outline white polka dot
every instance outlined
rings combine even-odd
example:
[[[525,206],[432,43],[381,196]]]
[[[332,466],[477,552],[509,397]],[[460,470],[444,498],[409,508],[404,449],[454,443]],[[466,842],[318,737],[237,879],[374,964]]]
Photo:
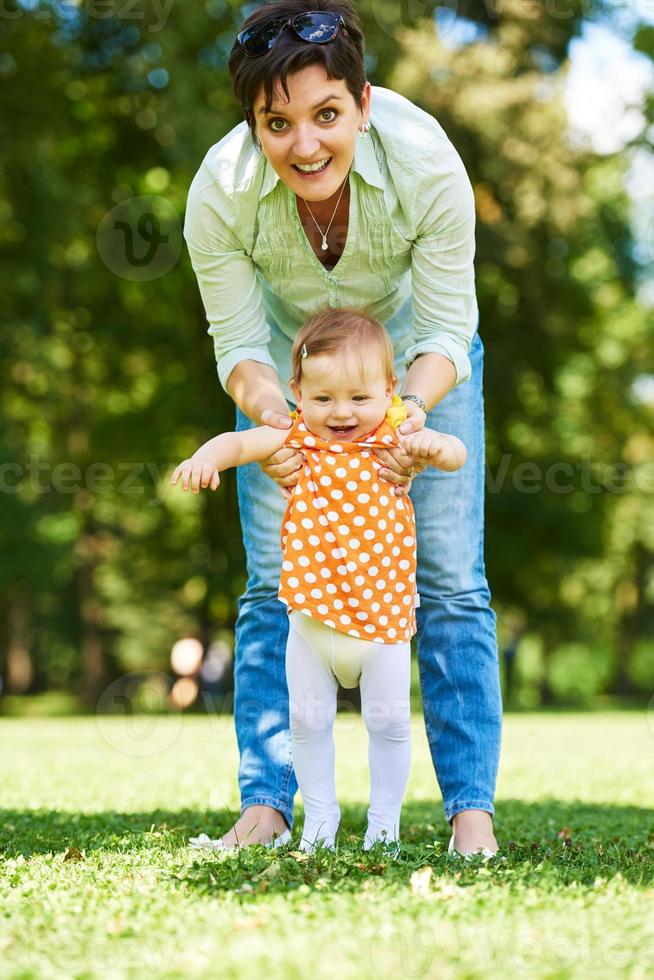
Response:
[[[347,502],[343,504],[343,511],[346,513],[352,513],[354,510],[354,505],[348,502]]]
[[[384,549],[384,545],[380,543],[376,543],[373,547],[373,551],[378,554],[382,553]]]
[[[305,512],[307,509],[307,505],[305,501],[297,501],[295,505],[296,509],[300,512]],[[296,493],[301,491],[296,487]]]
[[[364,525],[365,523],[365,519],[364,517],[359,515],[360,516],[355,516],[353,519],[353,524],[360,527]]]
[[[393,600],[393,596],[392,593],[388,592],[384,594],[383,599],[384,602],[387,603],[391,602]]]
[[[339,444],[330,444],[329,448],[333,452],[338,453],[342,453],[343,451],[343,447]]]
[[[371,605],[371,610],[374,614],[375,613],[379,611],[381,607],[379,603],[374,601]]]
[[[339,547],[332,549],[331,553],[332,557],[336,560],[340,560],[341,558],[345,556],[346,552]]]
[[[344,614],[339,617],[340,621],[343,625],[348,625],[352,621],[350,616]]]
[[[347,575],[348,571],[347,567],[345,565],[341,564],[342,565],[338,565],[336,570],[338,574],[339,574],[343,576]]]
[[[370,529],[366,529],[368,530],[365,530],[363,535],[366,540],[372,540],[375,538],[375,534],[374,530]]]
[[[335,475],[340,478],[345,478],[347,475],[347,470],[343,467],[338,467],[335,471]]]
[[[355,456],[356,457],[351,458],[349,462],[349,466],[354,469],[355,469],[359,468],[360,464],[360,463],[359,459]]]
[[[308,434],[304,437],[304,441],[305,445],[310,446],[314,446],[316,445],[316,441],[314,437],[313,436]]]
[[[315,554],[315,560],[321,563],[326,560],[326,555],[321,551],[317,551]]]
[[[375,631],[375,626],[372,624],[366,624],[364,627],[364,631],[368,633],[374,633]]]
[[[335,457],[330,455],[326,455],[325,459],[326,463],[330,465],[335,465],[336,461]],[[339,450],[340,452],[340,448],[339,446]]]
[[[395,616],[397,616],[401,611],[401,607],[396,605],[392,605],[391,608],[391,614]]]
[[[326,586],[326,590],[329,594],[333,594],[332,595],[338,591],[336,586],[332,583],[328,583]]]
[[[360,637],[360,632],[354,629],[351,629],[347,631],[349,636],[350,635],[351,635],[358,638]]]
[[[308,540],[309,544],[313,546],[313,547],[317,547],[320,544],[321,540],[317,535],[309,535]]]
[[[343,582],[341,585],[341,590],[346,593],[352,592],[350,584],[347,582]]]
[[[323,497],[318,497],[313,500],[313,504],[315,508],[320,509],[328,506],[328,501]]]
[[[355,584],[359,586],[365,584],[366,578],[362,575],[357,575],[354,580]]]
[[[298,587],[299,585],[299,580],[298,578],[293,576],[294,577],[289,577],[288,582],[288,586],[293,589]]]
[[[378,507],[377,507],[373,505],[373,506],[370,507],[369,512],[372,517],[376,517],[378,515],[379,511]]]
[[[376,583],[376,585],[377,589],[382,590],[386,587],[386,581],[382,579],[379,579]]]
[[[346,563],[346,567],[348,571],[352,572],[356,570],[357,568],[357,563],[351,560]]]
[[[321,526],[329,526],[329,523],[328,519],[325,515],[321,514],[319,515],[318,516],[318,521]]]
[[[326,532],[325,531],[324,538],[325,540],[330,543],[334,543],[336,541],[336,537],[332,531],[331,530]]]
[[[319,490],[315,482],[311,480],[309,480],[307,484],[308,489],[311,493],[315,493]],[[307,475],[309,474],[309,470],[305,471]]]
[[[379,499],[380,504],[385,507],[389,504],[389,500],[387,496],[385,495],[381,495]]]
[[[330,611],[328,606],[324,604],[322,604],[317,607],[317,612],[321,615],[327,615]]]
[[[410,563],[409,561],[405,559],[401,559],[399,562],[399,568],[402,570],[406,570],[410,567]]]
[[[342,524],[338,525],[338,530],[339,534],[346,536],[350,533],[350,530],[349,526]]]
[[[321,577],[326,579],[331,577],[331,572],[329,568],[327,567],[323,567],[320,571],[320,573]]]
[[[363,592],[362,595],[364,599],[369,599],[373,596],[373,592],[370,588],[366,588]]]
[[[294,549],[298,551],[303,549],[303,545],[302,541],[295,539],[292,543],[293,550]]]
[[[391,553],[394,557],[396,557],[401,553],[401,549],[397,546],[393,546]]]
[[[315,588],[311,590],[311,594],[312,598],[316,599],[320,599],[323,598],[323,591],[317,588]]]
[[[396,629],[392,627],[388,629],[388,635],[390,638],[394,638],[397,634],[397,633]]]
[[[381,564],[385,567],[387,567],[391,564],[392,560],[389,555],[385,555],[381,560]]]
[[[360,604],[359,599],[355,597],[349,597],[347,601],[348,601],[348,605],[354,608],[359,606]]]
[[[309,571],[304,574],[304,578],[306,582],[310,583],[314,583],[316,580],[316,576],[313,572]]]
[[[409,581],[414,582],[416,577],[415,572],[414,573],[413,571],[409,573],[408,578]]]
[[[358,557],[360,562],[363,563],[368,563],[370,560],[370,556],[369,554],[365,552],[361,552]]]
[[[313,521],[311,519],[307,518],[303,518],[301,522],[302,526],[306,529],[312,529],[314,525]]]
[[[299,603],[300,604],[304,604],[306,600],[304,595],[301,593],[297,593],[294,597],[295,602]]]
[[[404,510],[405,508],[404,504],[400,498],[396,502],[396,506],[399,511]]]
[[[364,504],[368,503],[370,500],[370,496],[366,493],[360,493],[357,498],[358,502]]]
[[[403,538],[403,544],[407,547],[411,547],[414,543],[414,539],[412,536],[408,535],[407,536]]]
[[[351,492],[352,492],[356,491],[358,484],[354,481],[348,481],[346,484],[346,489]]]
[[[413,596],[409,595],[405,595],[402,600],[403,604],[409,605],[414,601]]]
[[[329,511],[327,514],[327,519],[331,522],[335,522],[337,521],[339,516],[337,512],[333,511]]]
[[[358,549],[360,546],[360,542],[359,540],[355,538],[351,538],[348,542],[350,548],[354,550]]]
[[[306,567],[310,565],[310,560],[307,556],[303,555],[298,558],[298,562],[302,567]]]
[[[388,622],[388,618],[387,616],[383,614],[379,616],[379,621],[380,625],[385,626],[386,626]]]
[[[395,512],[391,507],[388,512],[387,517],[388,515],[389,520],[394,520],[395,516]]]
[[[320,481],[319,481],[322,486],[329,486],[333,483],[331,477],[324,475],[320,477]]]
[[[394,580],[397,576],[397,573],[395,569],[391,569],[390,571],[389,569],[388,575],[390,580]]]
[[[338,500],[342,499],[343,495],[343,491],[340,489],[336,488],[331,491],[330,490],[330,495],[334,500]]]
[[[404,628],[407,624],[407,622],[406,618],[400,618],[398,622],[399,626]]]
[[[387,524],[386,520],[382,519],[380,519],[378,523],[378,525],[379,529],[384,530],[386,529],[387,525]]]
[[[379,484],[376,482],[375,481],[372,485],[372,490],[374,494],[378,493],[379,489]]]
[[[360,611],[356,613],[356,618],[360,620],[360,621],[364,621],[368,619],[368,615],[365,611]]]
[[[387,543],[391,544],[394,540],[394,536],[392,532],[388,532],[385,536],[385,539]]]
[[[396,592],[400,593],[405,591],[406,587],[402,582],[398,582],[395,587],[396,591]]]
[[[399,533],[401,533],[404,529],[402,523],[396,522],[394,526],[394,530]]]
[[[371,474],[369,471],[365,470],[361,470],[360,474],[359,475],[361,480],[363,481],[367,481],[371,479]]]
[[[344,605],[343,601],[340,599],[336,598],[333,600],[333,604],[334,608],[338,609],[342,609]]]
[[[284,560],[282,563],[282,567],[284,571],[289,571],[293,570],[294,566],[292,562],[288,560]]]

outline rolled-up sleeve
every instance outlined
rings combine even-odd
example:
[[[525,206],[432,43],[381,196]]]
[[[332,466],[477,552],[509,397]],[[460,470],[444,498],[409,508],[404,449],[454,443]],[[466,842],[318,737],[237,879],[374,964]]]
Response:
[[[212,336],[219,380],[223,388],[227,391],[227,381],[233,369],[240,361],[248,359],[276,367],[268,349],[270,331],[266,319],[254,263],[225,220],[217,211],[213,203],[192,190],[187,204],[184,233],[193,269],[195,273],[209,326],[207,333]]]
[[[407,369],[418,355],[433,352],[443,354],[455,365],[457,385],[469,379],[471,367],[468,355],[478,320],[474,278],[475,230],[475,211],[473,190],[462,163],[457,158],[445,180],[437,181],[437,192],[431,201],[424,195],[418,195],[416,202],[424,208],[412,250],[413,333],[414,341],[405,352]]]

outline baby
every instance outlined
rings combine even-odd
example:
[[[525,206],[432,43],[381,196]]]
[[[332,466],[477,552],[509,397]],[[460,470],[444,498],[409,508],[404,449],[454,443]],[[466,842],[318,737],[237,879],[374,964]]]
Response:
[[[281,529],[282,563],[278,598],[288,606],[289,622],[286,662],[294,768],[304,804],[305,819],[300,847],[309,851],[320,845],[333,849],[341,817],[335,791],[333,727],[339,681],[345,689],[360,686],[362,714],[369,736],[370,800],[364,850],[381,841],[398,848],[401,805],[410,768],[410,641],[416,630],[416,538],[413,505],[402,489],[378,478],[382,465],[374,450],[400,446],[415,459],[450,472],[462,467],[467,453],[459,438],[426,429],[403,436],[395,431],[406,417],[405,407],[395,391],[392,344],[383,326],[358,310],[328,309],[312,316],[299,331],[293,344],[291,389],[297,401],[292,429],[283,430],[266,426],[218,435],[177,466],[171,478],[174,486],[181,478],[183,489],[218,488],[221,470],[268,458],[284,444],[301,451],[305,460],[298,483],[289,498]]]

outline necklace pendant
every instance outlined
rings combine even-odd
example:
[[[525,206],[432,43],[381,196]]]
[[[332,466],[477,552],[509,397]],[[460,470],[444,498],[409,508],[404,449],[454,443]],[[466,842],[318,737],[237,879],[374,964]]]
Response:
[[[327,241],[326,236],[323,235],[322,241],[321,248],[324,252],[328,250],[328,245]]]

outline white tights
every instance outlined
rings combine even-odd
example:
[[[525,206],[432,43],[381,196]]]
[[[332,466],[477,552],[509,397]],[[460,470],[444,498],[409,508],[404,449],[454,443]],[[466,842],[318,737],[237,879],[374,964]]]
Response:
[[[341,633],[293,609],[289,615],[289,633],[286,651],[286,662],[294,768],[303,799],[305,815],[301,849],[311,851],[319,840],[327,847],[333,847],[340,820],[340,810],[335,793],[335,758],[333,732],[338,682],[347,688],[360,683],[362,714],[369,736],[370,799],[364,847],[367,851],[379,840],[397,841],[399,837],[400,812],[410,768],[410,643],[380,644]]]

